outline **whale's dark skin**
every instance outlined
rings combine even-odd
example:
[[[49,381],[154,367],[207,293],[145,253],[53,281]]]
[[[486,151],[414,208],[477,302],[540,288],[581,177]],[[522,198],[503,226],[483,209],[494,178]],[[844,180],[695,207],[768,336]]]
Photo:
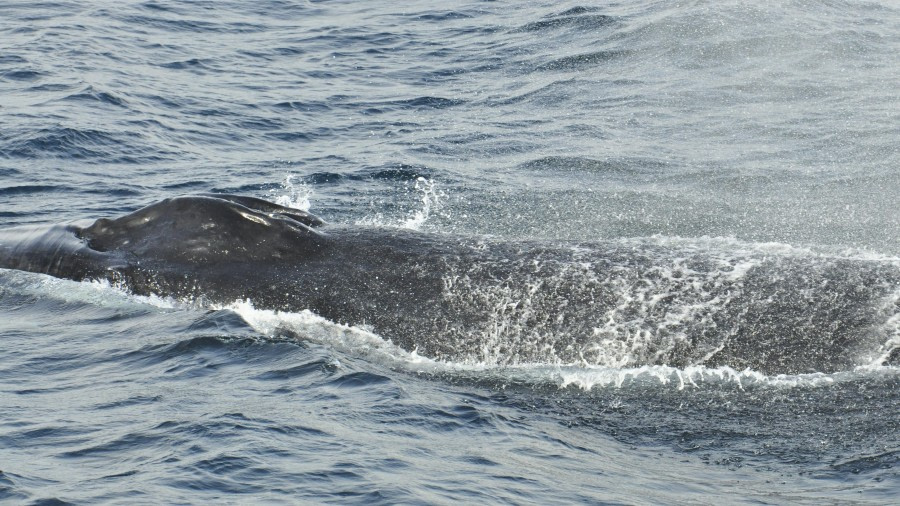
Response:
[[[619,339],[628,365],[654,364],[727,366],[777,373],[843,370],[870,360],[873,352],[897,361],[896,349],[885,348],[884,323],[893,313],[882,301],[900,287],[900,274],[895,266],[840,259],[781,259],[761,261],[736,282],[726,276],[701,275],[707,286],[693,287],[678,274],[678,269],[717,273],[715,263],[701,256],[687,260],[687,266],[673,267],[656,286],[661,254],[608,243],[557,245],[526,241],[503,242],[386,228],[327,225],[309,213],[250,197],[215,194],[167,199],[116,219],[99,219],[89,226],[64,225],[0,232],[0,267],[41,273],[74,280],[108,280],[142,296],[152,294],[222,304],[248,299],[258,308],[291,311],[309,310],[334,322],[365,326],[402,347],[432,358],[481,360],[488,356],[501,363],[542,362],[606,363],[603,353]],[[702,309],[674,325],[666,319],[693,304]],[[622,290],[648,300],[630,305],[622,300]],[[653,334],[637,344],[627,336],[642,332]],[[612,334],[602,326],[615,319],[618,326]]]
[[[430,330],[428,322],[416,317],[421,309],[441,306],[442,284],[439,271],[424,269],[438,256],[451,254],[446,245],[429,242],[428,237],[397,230],[363,229],[329,227],[328,233],[321,232],[322,220],[308,213],[250,197],[226,195],[203,195],[167,199],[116,219],[99,219],[88,227],[57,226],[11,246],[0,246],[0,267],[43,273],[72,280],[103,279],[122,284],[139,296],[152,294],[225,303],[249,298],[257,307],[287,311],[309,310],[332,321],[389,329],[391,338],[411,350],[420,345],[416,337]]]

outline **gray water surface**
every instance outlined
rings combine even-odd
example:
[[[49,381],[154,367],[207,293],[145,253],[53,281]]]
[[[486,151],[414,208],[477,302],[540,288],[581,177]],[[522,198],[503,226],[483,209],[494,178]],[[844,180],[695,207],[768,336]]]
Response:
[[[166,197],[204,192],[248,194],[307,209],[336,225],[377,227],[499,242],[525,239],[557,248],[586,243],[613,244],[659,267],[618,286],[616,309],[597,322],[596,351],[608,361],[438,359],[398,349],[387,336],[325,320],[309,312],[272,313],[245,300],[226,305],[129,295],[126,288],[2,270],[0,280],[0,499],[15,503],[305,503],[854,503],[891,504],[899,494],[900,214],[900,11],[894,2],[552,2],[250,2],[4,2],[0,7],[0,226],[64,224],[120,215]],[[779,374],[736,365],[627,361],[637,353],[616,343],[656,343],[663,320],[727,341],[714,331],[724,281],[738,287],[778,286],[768,301],[819,300],[813,324],[832,330],[848,324],[847,307],[871,316],[864,348],[840,368]],[[490,289],[457,285],[456,303],[484,305],[506,333],[470,335],[478,344],[498,337],[528,344],[520,310],[546,293],[502,282]],[[817,265],[845,265],[873,275],[839,292],[814,284]],[[566,286],[576,262],[559,266],[540,286]],[[719,262],[691,272],[688,251]],[[774,361],[789,356],[790,346],[770,349]],[[842,304],[829,294],[868,294]],[[771,268],[743,271],[748,260]]]

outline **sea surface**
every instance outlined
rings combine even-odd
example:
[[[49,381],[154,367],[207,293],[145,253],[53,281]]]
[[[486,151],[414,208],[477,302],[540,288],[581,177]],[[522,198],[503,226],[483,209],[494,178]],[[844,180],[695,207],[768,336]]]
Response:
[[[477,304],[492,314],[493,333],[466,336],[486,350],[459,358],[431,357],[395,347],[391,336],[321,318],[311,311],[273,312],[244,299],[220,306],[169,297],[131,295],[126,287],[0,269],[0,501],[15,504],[231,504],[264,503],[419,504],[897,504],[900,485],[900,4],[891,0],[549,2],[469,1],[3,1],[0,5],[0,227],[72,223],[119,216],[164,198],[206,192],[249,195],[308,210],[332,224],[503,244],[525,240],[554,249],[603,247],[612,253],[605,311],[596,321],[580,321],[597,335],[576,361],[567,355],[519,361],[487,347],[499,341],[527,347],[536,336],[529,321],[551,321],[582,280],[576,255],[523,281],[485,285],[456,283],[447,304]],[[768,339],[748,356],[715,361],[740,326],[743,340]],[[711,345],[709,355],[688,360],[677,351],[699,335]],[[566,325],[546,325],[540,340],[566,340]],[[813,368],[780,367],[797,357],[816,357]]]

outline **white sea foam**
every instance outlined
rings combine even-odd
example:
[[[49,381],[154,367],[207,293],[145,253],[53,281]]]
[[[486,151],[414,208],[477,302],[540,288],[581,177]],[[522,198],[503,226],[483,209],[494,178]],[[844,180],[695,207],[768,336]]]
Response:
[[[306,310],[298,312],[286,312],[255,308],[251,300],[239,300],[230,304],[213,306],[214,309],[226,309],[234,312],[258,332],[266,336],[273,337],[287,333],[315,343],[326,345],[338,351],[373,360],[392,366],[402,366],[408,369],[425,370],[429,371],[442,368],[439,363],[413,352],[406,351],[363,327],[335,323]]]
[[[673,387],[680,391],[686,388],[699,388],[705,385],[731,385],[741,388],[760,385],[776,386],[780,387],[827,386],[843,379],[851,373],[834,373],[788,374],[768,375],[748,369],[739,371],[727,366],[712,368],[701,366],[690,366],[682,369],[668,366],[655,365],[632,368],[566,368],[559,370],[560,387],[574,386],[586,390],[594,388],[614,387],[618,388],[635,385],[650,385],[654,384]]]
[[[3,285],[7,289],[12,289],[19,294],[40,297],[50,297],[63,302],[78,302],[91,304],[104,307],[126,307],[138,305],[149,306],[165,310],[182,310],[191,306],[187,302],[168,297],[162,297],[154,295],[144,296],[131,294],[121,284],[111,283],[106,280],[94,280],[81,282],[57,278],[48,275],[5,269],[0,269]]]
[[[885,312],[891,316],[887,320],[884,325],[885,333],[887,339],[881,347],[874,355],[868,366],[877,367],[884,365],[896,349],[900,348],[900,286],[898,289],[885,301]]]

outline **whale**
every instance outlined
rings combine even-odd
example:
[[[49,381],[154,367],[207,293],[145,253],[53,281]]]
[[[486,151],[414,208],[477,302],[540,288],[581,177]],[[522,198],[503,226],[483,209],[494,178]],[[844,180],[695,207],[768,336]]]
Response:
[[[900,364],[900,268],[890,259],[754,250],[722,251],[721,247],[658,240],[618,239],[573,242],[498,239],[477,235],[452,235],[387,227],[331,224],[308,212],[245,195],[203,194],[167,198],[121,216],[79,224],[66,223],[0,229],[0,268],[32,272],[71,280],[107,282],[134,294],[169,297],[210,308],[248,300],[254,307],[287,312],[308,311],[328,320],[369,330],[402,348],[436,360],[507,366],[530,363],[619,367],[651,365],[726,367],[759,371],[766,374],[832,372],[865,365]]]

